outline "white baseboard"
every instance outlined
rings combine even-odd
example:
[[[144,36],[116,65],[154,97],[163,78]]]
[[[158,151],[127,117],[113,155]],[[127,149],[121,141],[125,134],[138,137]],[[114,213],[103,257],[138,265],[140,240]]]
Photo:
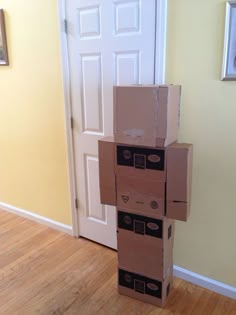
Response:
[[[15,207],[11,205],[0,202],[0,209],[6,211],[20,216],[31,220],[41,224],[43,224],[49,227],[62,232],[72,235],[72,226],[66,225],[48,218],[34,213],[26,210]]]
[[[181,267],[174,265],[174,275],[179,278],[197,285],[215,292],[230,298],[235,299],[236,299],[236,287],[230,286],[212,279],[198,274],[190,271]]]

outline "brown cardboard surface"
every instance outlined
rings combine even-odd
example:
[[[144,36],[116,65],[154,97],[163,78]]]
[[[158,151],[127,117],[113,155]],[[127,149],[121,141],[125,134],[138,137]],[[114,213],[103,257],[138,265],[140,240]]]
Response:
[[[167,275],[164,280],[155,279],[151,278],[147,278],[145,275],[137,274],[133,273],[131,270],[123,268],[123,266],[119,265],[118,274],[118,290],[120,294],[123,294],[141,301],[159,306],[164,306],[165,303],[169,295],[173,285],[173,265],[170,269]]]
[[[190,202],[191,198],[191,190],[192,168],[192,151],[193,147],[192,144],[175,143],[170,146],[166,149],[167,155],[167,200],[172,201]]]
[[[189,214],[191,198],[192,167],[192,155],[193,147],[191,144],[179,143],[174,143],[168,147],[166,151],[167,167],[167,173],[166,194],[167,204],[166,215],[169,217],[174,219],[186,221]]]
[[[131,85],[129,86],[115,86],[113,91],[114,101],[114,132],[115,142],[120,143],[138,145],[142,146],[143,145],[152,147],[161,146],[167,146],[178,139],[179,110],[181,87],[172,85]]]
[[[173,263],[173,253],[174,231],[174,221],[164,217],[160,217],[159,220],[153,220],[153,218],[138,216],[134,216],[126,212],[118,211],[118,226],[117,230],[118,252],[118,261],[120,265],[136,273],[140,273],[150,277],[161,279],[164,279],[170,267]],[[153,235],[151,229],[156,230],[158,229],[163,232],[159,234]],[[143,222],[145,223],[143,230],[139,229]],[[125,221],[124,226],[121,220]],[[147,230],[150,226],[150,231]]]
[[[117,238],[118,244],[118,261],[124,268],[128,268],[136,273],[141,273],[147,276],[162,279],[165,277],[169,268],[173,263],[173,236],[171,239],[164,247],[159,247],[155,239],[147,236],[131,235],[129,231],[118,230]]]
[[[161,147],[153,148],[142,146],[143,147],[130,145],[120,144],[116,144],[116,153],[115,155],[116,159],[115,172],[117,176],[134,176],[140,178],[166,182],[166,149]]]
[[[117,207],[123,208],[135,213],[140,213],[144,215],[161,216],[165,216],[165,182],[149,179],[148,177],[144,177],[140,178],[135,176],[126,176],[116,175],[117,195]]]
[[[190,202],[179,202],[167,201],[166,208],[166,216],[173,219],[183,221],[187,221],[188,218],[190,213]]]
[[[107,137],[98,141],[99,161],[99,174],[100,194],[100,198],[102,204],[116,205],[116,193],[115,170],[115,145],[113,137]]]

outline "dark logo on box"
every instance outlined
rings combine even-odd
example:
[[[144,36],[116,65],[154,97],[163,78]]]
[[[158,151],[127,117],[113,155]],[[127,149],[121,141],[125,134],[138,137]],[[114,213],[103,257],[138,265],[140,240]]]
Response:
[[[147,169],[163,171],[165,170],[165,149],[147,148],[131,146],[127,147],[128,146],[117,145],[117,164],[119,165],[138,168],[141,169]]]
[[[147,227],[152,230],[158,230],[159,228],[160,227],[156,224],[152,222],[148,223],[147,222]]]
[[[166,291],[166,296],[168,296],[170,291],[170,282],[167,287],[167,291],[166,289],[167,293]]]
[[[172,234],[172,225],[170,225],[168,229],[168,238],[169,240]]]
[[[129,196],[125,195],[121,195],[121,197],[124,203],[127,203],[129,200]]]
[[[124,219],[124,223],[127,225],[130,225],[132,222],[132,220],[130,216],[126,215],[125,217],[124,215],[123,221]]]
[[[147,283],[147,287],[151,290],[154,291],[158,291],[159,289],[159,288],[156,284],[152,283]]]
[[[161,159],[160,156],[159,156],[155,154],[150,154],[152,155],[148,155],[148,160],[153,163],[157,163],[160,162]]]
[[[146,235],[162,239],[163,235],[163,220],[159,219],[152,218],[126,212],[120,211],[118,211],[118,228],[127,230],[131,232],[137,233],[142,235]]]
[[[135,279],[134,281],[134,285],[135,291],[140,293],[145,294],[145,283],[146,282],[142,281]]]
[[[158,203],[156,201],[152,201],[150,204],[151,208],[153,209],[157,209],[158,207]]]
[[[139,221],[138,220],[134,220],[134,231],[135,233],[144,235],[145,233],[145,222]]]
[[[129,283],[133,282],[132,281],[132,276],[131,275],[126,273],[124,276],[125,281]]]
[[[136,204],[139,204],[144,205],[144,202],[140,201],[136,201]]]
[[[134,154],[134,164],[135,168],[141,169],[145,169],[146,167],[146,156],[143,154]]]
[[[131,159],[132,155],[130,150],[124,150],[123,152],[123,156],[125,160],[127,160]]]
[[[157,280],[146,277],[139,274],[132,273],[122,269],[119,269],[118,273],[119,275],[119,285],[135,291],[140,293],[145,294],[161,299],[162,297],[162,282]]]

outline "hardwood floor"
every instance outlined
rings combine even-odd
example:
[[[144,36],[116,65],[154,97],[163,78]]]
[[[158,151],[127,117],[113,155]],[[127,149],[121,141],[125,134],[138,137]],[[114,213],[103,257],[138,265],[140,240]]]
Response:
[[[130,314],[169,315],[173,314],[212,315],[236,315],[236,301],[196,286],[179,279],[175,277],[174,286],[167,304],[163,309],[137,301],[117,293],[117,257],[116,252],[112,250],[84,239],[76,239],[62,233],[33,222],[0,210],[0,315],[32,315],[36,314],[47,315],[51,314],[58,315],[62,314],[89,315],[99,314],[110,315]]]

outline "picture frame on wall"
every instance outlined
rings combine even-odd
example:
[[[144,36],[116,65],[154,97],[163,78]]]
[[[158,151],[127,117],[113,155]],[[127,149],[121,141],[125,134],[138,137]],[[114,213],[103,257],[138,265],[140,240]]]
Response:
[[[5,26],[4,13],[3,9],[0,9],[0,66],[3,65],[9,65],[8,53],[7,48],[6,31]]]
[[[224,46],[223,56],[222,71],[222,80],[236,80],[236,2],[235,0],[226,2],[226,10],[225,25]]]

